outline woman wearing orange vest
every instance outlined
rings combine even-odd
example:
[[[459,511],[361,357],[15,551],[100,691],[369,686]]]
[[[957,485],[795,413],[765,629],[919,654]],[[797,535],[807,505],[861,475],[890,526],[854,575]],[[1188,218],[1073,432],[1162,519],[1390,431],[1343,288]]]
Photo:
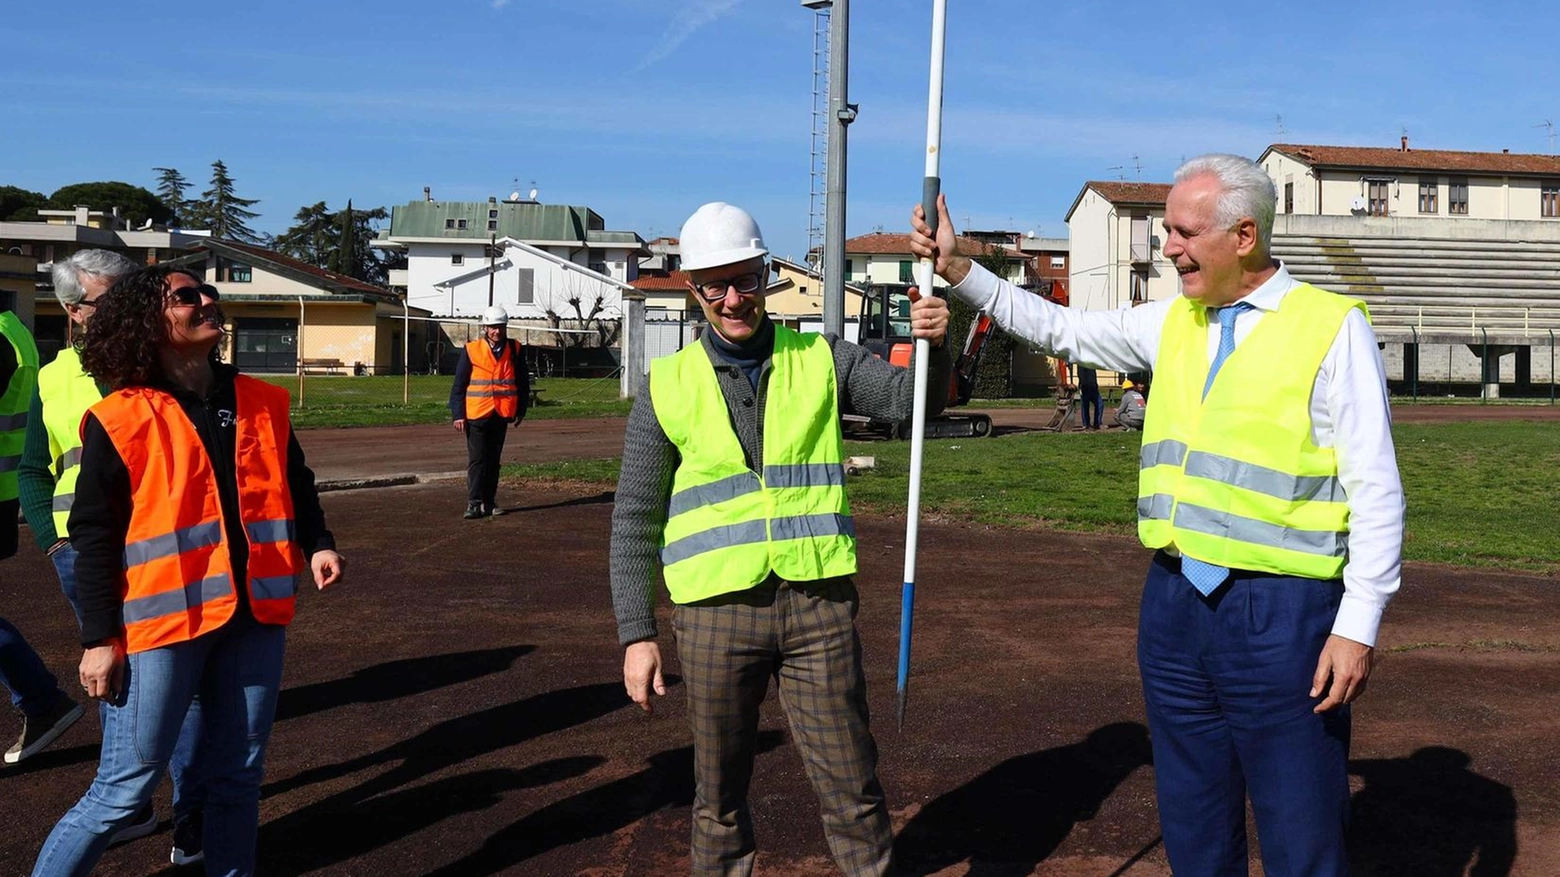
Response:
[[[224,334],[217,290],[181,269],[152,266],[118,281],[90,324],[82,359],[85,370],[114,389],[83,419],[81,469],[68,524],[74,546],[85,650],[78,675],[86,695],[106,702],[101,760],[92,788],[57,824],[40,853],[34,876],[88,874],[111,838],[147,802],[165,769],[190,701],[199,692],[206,732],[208,787],[203,830],[207,874],[253,875],[263,762],[280,684],[285,628],[293,616],[295,577],[308,568],[320,589],[339,581],[343,564],[325,524],[311,473],[290,427],[286,391],[244,376],[217,361],[216,349]]]

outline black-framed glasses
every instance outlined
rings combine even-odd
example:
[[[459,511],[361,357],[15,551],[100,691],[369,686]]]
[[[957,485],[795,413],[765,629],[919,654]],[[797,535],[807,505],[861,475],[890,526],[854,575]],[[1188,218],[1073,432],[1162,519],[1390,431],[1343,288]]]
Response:
[[[202,295],[214,302],[220,301],[220,292],[208,283],[195,286],[186,286],[171,290],[169,294],[176,304],[185,306],[198,307],[202,305]]]
[[[728,289],[734,287],[740,295],[748,295],[758,291],[762,286],[762,275],[758,272],[749,272],[735,277],[701,283],[694,285],[698,294],[705,302],[714,303],[720,301],[728,294]]]
[[[96,307],[99,302],[95,299],[86,299],[84,298],[74,303],[76,307]]]

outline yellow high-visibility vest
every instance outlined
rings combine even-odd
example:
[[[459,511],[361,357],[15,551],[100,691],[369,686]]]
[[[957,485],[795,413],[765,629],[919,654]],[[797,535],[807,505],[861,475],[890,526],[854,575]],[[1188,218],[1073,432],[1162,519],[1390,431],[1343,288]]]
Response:
[[[55,484],[52,505],[52,515],[57,536],[61,539],[68,539],[67,523],[80,470],[81,445],[80,425],[87,410],[102,398],[95,380],[83,371],[77,351],[72,347],[65,347],[54,360],[39,371],[38,390],[42,406],[43,422],[47,432]]]
[[[1346,561],[1349,513],[1334,450],[1313,443],[1310,403],[1316,376],[1349,310],[1366,310],[1364,303],[1301,283],[1286,294],[1277,311],[1266,313],[1221,368],[1204,398],[1203,390],[1209,370],[1207,310],[1184,297],[1170,307],[1162,332],[1140,456],[1138,529],[1141,541],[1149,548],[1173,547],[1185,556],[1229,568],[1324,579],[1339,578]]]
[[[776,326],[763,419],[763,459],[760,473],[748,468],[712,364],[701,344],[652,362],[649,389],[661,427],[680,452],[660,549],[664,576],[673,602],[688,603],[755,587],[773,572],[788,581],[808,581],[856,573],[855,533],[844,486],[843,447],[832,351],[825,337]]]
[[[0,389],[0,501],[17,499],[19,495],[18,469],[23,451],[29,409],[38,371],[38,353],[33,337],[23,322],[11,311],[0,312],[0,336],[12,347],[17,368],[6,386]]]

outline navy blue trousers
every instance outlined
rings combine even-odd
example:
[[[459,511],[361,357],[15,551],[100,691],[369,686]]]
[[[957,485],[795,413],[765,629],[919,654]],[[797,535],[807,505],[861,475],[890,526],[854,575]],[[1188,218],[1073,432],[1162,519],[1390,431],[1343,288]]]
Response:
[[[1153,561],[1145,583],[1140,616],[1138,654],[1153,750],[1159,811],[1166,853],[1176,877],[1243,877],[1249,873],[1245,802],[1249,794],[1259,835],[1263,866],[1268,877],[1329,877],[1347,874],[1345,835],[1349,804],[1347,764],[1350,724],[1348,706],[1320,716],[1311,712],[1320,699],[1308,696],[1318,657],[1330,631],[1343,593],[1340,582],[1234,571],[1221,587],[1205,598],[1180,573],[1180,560],[1160,552]]]

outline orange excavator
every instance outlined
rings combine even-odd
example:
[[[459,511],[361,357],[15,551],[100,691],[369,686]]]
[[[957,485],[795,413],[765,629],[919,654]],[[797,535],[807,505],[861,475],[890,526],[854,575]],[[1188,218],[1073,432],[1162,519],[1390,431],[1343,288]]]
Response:
[[[913,346],[910,325],[909,284],[881,284],[868,287],[862,298],[859,343],[877,356],[895,365],[909,368]],[[972,323],[961,352],[955,361],[947,390],[945,409],[967,405],[973,393],[977,371],[985,346],[996,327],[990,315],[980,312]],[[990,417],[984,414],[943,414],[927,419],[925,435],[929,438],[958,438],[990,436],[992,425]],[[862,425],[896,438],[909,439],[911,432],[910,420],[897,422],[877,420],[857,415],[844,415],[848,425]]]

